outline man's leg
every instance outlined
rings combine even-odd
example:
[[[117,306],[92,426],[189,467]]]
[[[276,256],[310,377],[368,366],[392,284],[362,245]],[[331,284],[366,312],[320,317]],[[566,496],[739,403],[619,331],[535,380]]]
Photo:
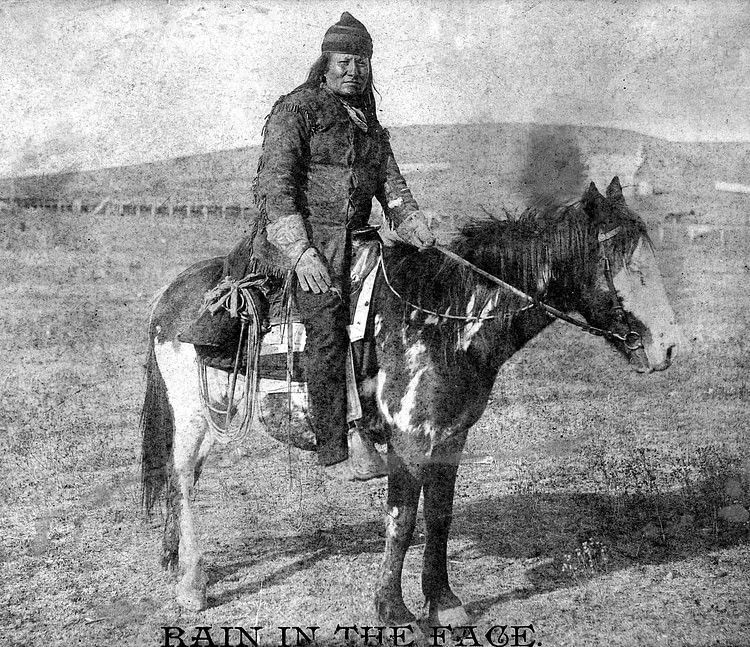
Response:
[[[347,438],[346,362],[349,341],[347,331],[348,309],[338,293],[333,291],[322,294],[316,294],[299,290],[297,294],[297,305],[306,330],[306,374],[312,419],[317,441],[319,462],[325,466],[336,464],[346,459],[348,455]]]

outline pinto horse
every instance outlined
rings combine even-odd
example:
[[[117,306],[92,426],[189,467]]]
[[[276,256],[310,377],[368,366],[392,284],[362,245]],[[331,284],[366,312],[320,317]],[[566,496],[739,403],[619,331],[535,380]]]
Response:
[[[451,245],[452,255],[433,249],[419,252],[401,244],[384,249],[384,277],[375,288],[377,374],[359,385],[365,416],[363,427],[384,429],[388,450],[388,482],[385,551],[375,587],[375,608],[381,623],[403,625],[416,620],[403,601],[401,583],[404,558],[414,530],[420,493],[424,494],[425,541],[422,582],[431,624],[468,625],[469,617],[449,584],[446,561],[456,476],[468,432],[484,411],[501,365],[553,320],[549,312],[577,312],[586,320],[573,322],[613,343],[641,373],[668,369],[679,334],[643,221],[626,205],[618,179],[614,178],[603,197],[592,182],[581,199],[563,204],[541,204],[513,220],[493,220],[466,227]],[[179,278],[158,298],[151,316],[146,398],[141,419],[143,438],[142,468],[144,503],[149,509],[166,489],[168,514],[164,537],[165,563],[179,568],[176,596],[180,605],[197,611],[206,607],[206,577],[193,519],[191,497],[194,485],[215,438],[199,399],[199,378],[194,347],[174,339],[180,322],[194,318],[203,294],[191,293]],[[201,266],[216,280],[217,262],[205,260]],[[209,370],[219,376],[227,384],[227,372]]]

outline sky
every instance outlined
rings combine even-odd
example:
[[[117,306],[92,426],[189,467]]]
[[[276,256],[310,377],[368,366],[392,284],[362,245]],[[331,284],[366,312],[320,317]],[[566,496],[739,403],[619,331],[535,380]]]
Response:
[[[563,123],[623,128],[673,140],[750,141],[750,2],[678,2],[425,0],[182,1],[174,0],[0,0],[0,123],[0,176],[87,169],[131,164],[258,144],[265,115],[276,98],[300,84],[319,53],[323,33],[346,9],[366,25],[374,40],[373,73],[380,96],[380,121],[385,125],[515,122]]]

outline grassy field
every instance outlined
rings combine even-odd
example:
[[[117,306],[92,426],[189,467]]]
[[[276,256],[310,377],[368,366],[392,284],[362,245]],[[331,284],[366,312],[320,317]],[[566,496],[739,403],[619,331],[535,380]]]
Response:
[[[9,645],[164,645],[163,625],[184,627],[186,645],[193,626],[214,626],[216,644],[223,644],[219,626],[263,626],[263,644],[279,645],[278,626],[318,626],[319,644],[330,644],[337,624],[371,625],[372,583],[383,547],[383,483],[342,486],[323,480],[313,457],[260,436],[212,455],[198,489],[197,518],[209,568],[209,610],[199,614],[182,614],[173,600],[170,577],[159,568],[161,517],[146,518],[139,509],[137,424],[144,382],[145,325],[151,294],[194,260],[226,252],[242,234],[243,222],[112,219],[28,210],[2,212],[0,266],[2,272],[0,445],[5,468],[0,473],[0,610],[1,633]],[[648,376],[635,375],[602,341],[556,323],[503,368],[489,410],[471,434],[468,450],[493,454],[494,464],[466,466],[460,472],[448,564],[455,588],[473,614],[480,640],[492,625],[534,624],[534,638],[547,647],[570,645],[750,645],[750,524],[730,518],[750,505],[750,469],[748,412],[750,367],[748,234],[733,230],[722,245],[711,234],[691,240],[676,228],[658,246],[664,277],[686,340],[669,372]],[[404,594],[410,609],[420,611],[421,524],[405,563]],[[639,204],[649,222],[658,223],[672,207],[668,195]]]

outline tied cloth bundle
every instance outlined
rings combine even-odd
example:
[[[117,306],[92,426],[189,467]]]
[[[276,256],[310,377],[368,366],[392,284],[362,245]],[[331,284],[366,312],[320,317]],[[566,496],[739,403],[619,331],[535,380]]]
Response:
[[[205,294],[203,308],[214,315],[222,308],[228,311],[232,318],[247,317],[250,309],[257,310],[250,304],[254,304],[251,289],[255,289],[265,296],[271,291],[270,282],[267,276],[257,275],[249,275],[240,280],[235,280],[228,276],[224,277],[221,282]]]

